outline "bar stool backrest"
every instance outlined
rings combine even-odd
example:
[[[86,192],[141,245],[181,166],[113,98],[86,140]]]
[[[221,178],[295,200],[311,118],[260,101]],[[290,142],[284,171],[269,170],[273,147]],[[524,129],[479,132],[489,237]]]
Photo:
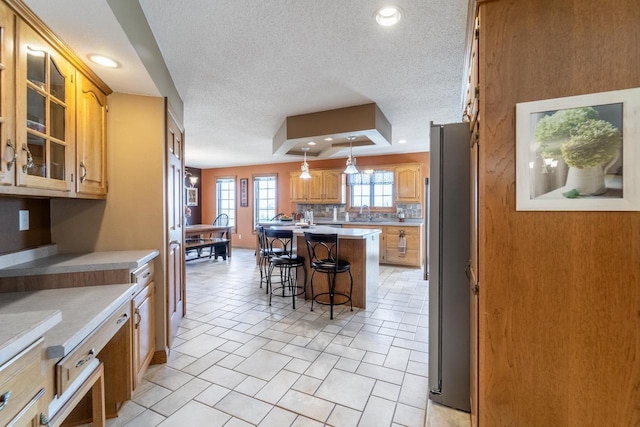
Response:
[[[293,232],[290,230],[275,230],[270,228],[268,229],[264,229],[265,241],[265,245],[267,249],[271,252],[282,252],[285,254],[291,254],[292,250],[293,236]]]
[[[339,246],[338,234],[324,234],[305,232],[304,234],[310,259],[311,268],[325,270],[338,270],[339,264],[338,256]]]

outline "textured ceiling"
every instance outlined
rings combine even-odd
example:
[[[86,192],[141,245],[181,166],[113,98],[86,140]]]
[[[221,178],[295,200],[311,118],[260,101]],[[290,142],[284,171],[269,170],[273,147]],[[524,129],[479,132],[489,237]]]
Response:
[[[380,27],[375,23],[374,12],[388,3],[377,0],[226,0],[191,0],[187,2],[160,0],[139,0],[184,104],[184,123],[186,131],[187,166],[204,168],[290,161],[298,161],[299,157],[272,156],[272,139],[285,118],[289,116],[375,102],[392,125],[391,147],[354,147],[355,156],[422,151],[428,150],[429,121],[442,123],[460,120],[464,65],[467,0],[399,0],[392,2],[403,10],[403,19],[394,27]],[[135,58],[123,59],[135,54],[104,0],[55,0],[26,0],[27,4],[81,55],[98,51],[115,57],[124,66],[111,74],[92,67],[115,91],[153,95],[154,86]],[[332,155],[346,158],[349,149]],[[406,144],[396,144],[399,139],[407,140]]]

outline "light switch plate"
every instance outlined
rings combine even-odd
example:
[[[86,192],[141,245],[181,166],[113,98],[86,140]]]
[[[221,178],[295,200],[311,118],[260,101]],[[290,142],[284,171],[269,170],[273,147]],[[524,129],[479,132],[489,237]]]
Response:
[[[20,210],[19,213],[19,231],[25,231],[29,230],[29,211],[27,210]]]

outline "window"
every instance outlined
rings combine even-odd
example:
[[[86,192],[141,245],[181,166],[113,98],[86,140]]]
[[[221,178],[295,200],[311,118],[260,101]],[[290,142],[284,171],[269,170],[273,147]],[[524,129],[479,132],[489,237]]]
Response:
[[[217,207],[217,214],[227,214],[229,218],[229,226],[235,226],[235,219],[236,203],[235,198],[236,194],[235,187],[235,178],[218,178],[216,181]]]
[[[277,204],[277,194],[276,196],[277,180],[276,175],[271,175],[267,176],[260,176],[254,177],[254,193],[255,197],[254,201],[254,218],[256,223],[259,222],[268,221],[276,215]]]
[[[372,173],[365,173],[353,174],[348,176],[348,183],[350,187],[350,201],[352,207],[359,207],[366,205],[372,208],[389,208],[393,206],[394,196],[394,171],[384,170],[377,170]]]

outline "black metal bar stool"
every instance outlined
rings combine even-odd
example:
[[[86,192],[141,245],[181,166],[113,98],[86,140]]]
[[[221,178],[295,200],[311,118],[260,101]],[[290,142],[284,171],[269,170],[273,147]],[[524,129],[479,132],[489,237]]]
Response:
[[[333,319],[333,309],[334,305],[350,304],[351,311],[353,311],[352,299],[353,279],[350,270],[350,262],[338,258],[339,248],[339,240],[337,234],[322,234],[305,232],[304,235],[310,259],[310,264],[312,271],[310,284],[311,294],[311,311],[313,311],[313,302],[330,306],[330,319]],[[316,272],[322,273],[327,275],[328,283],[328,291],[317,294],[314,293],[314,276]],[[350,278],[350,283],[349,294],[336,292],[336,276],[342,273],[348,273]],[[329,302],[317,298],[324,295],[329,295]],[[336,295],[340,301],[336,302]]]
[[[274,250],[282,250],[281,255],[272,255],[269,260],[269,268],[267,276],[267,291],[269,294],[269,305],[271,305],[273,295],[278,295],[284,297],[292,297],[292,306],[295,310],[296,296],[306,294],[307,271],[305,258],[294,254],[292,250],[293,238],[293,232],[290,230],[282,230],[264,229],[264,234],[267,248],[270,253],[275,253]],[[304,274],[304,281],[302,285],[297,285],[297,268],[302,266]],[[274,288],[274,271],[277,267],[279,271],[279,281],[275,282],[278,286]]]

